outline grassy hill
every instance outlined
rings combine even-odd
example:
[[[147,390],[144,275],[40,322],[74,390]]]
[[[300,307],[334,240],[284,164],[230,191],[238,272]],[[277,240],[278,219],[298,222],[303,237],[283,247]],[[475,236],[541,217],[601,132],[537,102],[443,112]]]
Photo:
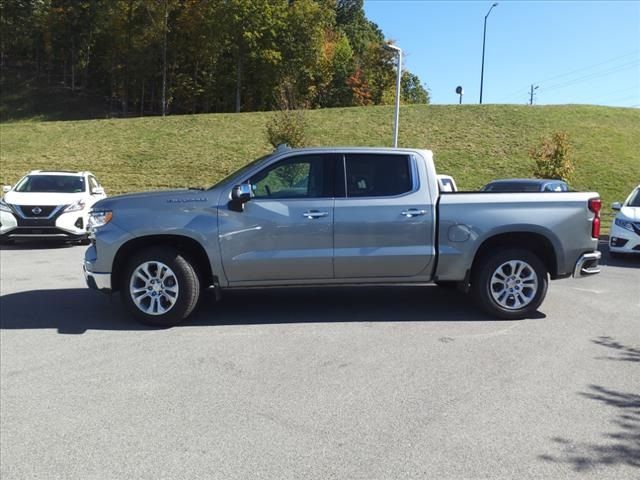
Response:
[[[87,169],[94,172],[110,194],[171,187],[208,186],[252,159],[269,151],[264,132],[270,113],[254,113],[135,118],[129,119],[44,122],[32,121],[0,124],[0,181],[11,185],[30,169]],[[555,130],[567,130],[572,144],[576,170],[572,185],[574,189],[599,191],[605,203],[623,199],[640,180],[640,110],[591,106],[562,106],[457,105],[453,106],[402,106],[401,111],[399,145],[434,150],[438,171],[455,176],[460,189],[475,189],[494,178],[530,176],[533,163],[528,156],[529,149]],[[307,113],[310,145],[347,145],[386,146],[391,142],[393,106],[315,110]]]

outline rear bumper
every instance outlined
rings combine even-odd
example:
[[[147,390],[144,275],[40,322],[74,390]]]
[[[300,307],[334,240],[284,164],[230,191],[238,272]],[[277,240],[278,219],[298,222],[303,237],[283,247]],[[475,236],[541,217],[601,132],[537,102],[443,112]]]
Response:
[[[581,277],[590,276],[595,274],[600,273],[599,261],[601,257],[601,251],[594,251],[582,254],[576,263],[573,274],[573,277],[577,278]]]

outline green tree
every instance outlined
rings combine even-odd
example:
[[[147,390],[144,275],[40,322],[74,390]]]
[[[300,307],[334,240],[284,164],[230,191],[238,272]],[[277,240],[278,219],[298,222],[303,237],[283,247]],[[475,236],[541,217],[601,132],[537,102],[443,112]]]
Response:
[[[426,104],[430,103],[430,99],[429,92],[421,85],[420,80],[417,75],[413,74],[406,70],[403,70],[401,78],[401,99],[404,103],[411,104]]]
[[[540,145],[531,149],[530,156],[535,162],[533,173],[535,177],[540,178],[560,179],[565,181],[569,181],[575,169],[571,157],[571,146],[569,140],[568,133],[558,131],[553,133],[551,137],[547,137],[542,140]]]

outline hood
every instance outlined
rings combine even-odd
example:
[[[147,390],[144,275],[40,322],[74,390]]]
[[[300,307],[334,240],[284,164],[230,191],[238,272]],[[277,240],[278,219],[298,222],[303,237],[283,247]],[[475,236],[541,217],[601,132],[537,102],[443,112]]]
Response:
[[[47,206],[68,205],[73,203],[82,198],[86,198],[87,194],[86,192],[74,193],[51,193],[25,192],[9,191],[4,195],[3,200],[8,204],[34,206]]]
[[[136,208],[143,208],[164,206],[164,207],[192,205],[190,206],[205,204],[213,199],[213,191],[180,189],[176,190],[154,191],[121,195],[107,198],[96,203],[93,207],[94,210],[101,209]]]
[[[620,213],[621,214],[628,219],[632,221],[636,222],[640,221],[640,207],[637,207],[625,206],[621,208]]]

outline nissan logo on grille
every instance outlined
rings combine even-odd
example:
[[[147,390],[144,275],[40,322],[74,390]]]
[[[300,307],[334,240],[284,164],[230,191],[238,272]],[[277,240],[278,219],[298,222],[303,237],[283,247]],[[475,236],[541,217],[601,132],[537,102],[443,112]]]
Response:
[[[36,207],[31,210],[34,215],[38,215],[42,213],[42,209],[40,207]]]

